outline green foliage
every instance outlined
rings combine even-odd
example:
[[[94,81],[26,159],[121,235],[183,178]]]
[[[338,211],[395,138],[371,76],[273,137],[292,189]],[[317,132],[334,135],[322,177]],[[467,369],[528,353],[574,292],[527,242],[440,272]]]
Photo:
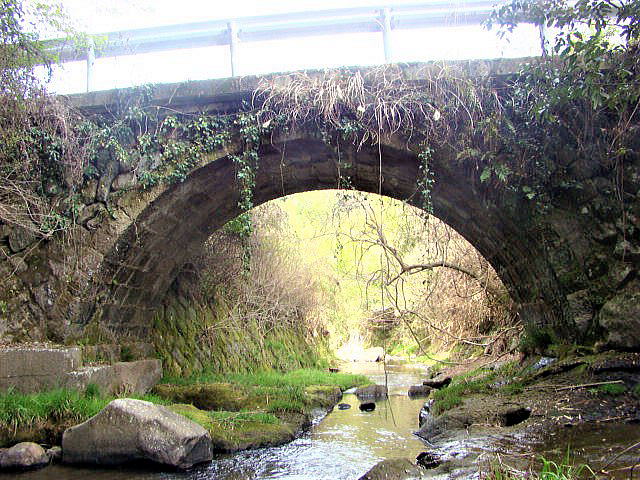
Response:
[[[524,386],[518,382],[511,382],[517,370],[517,362],[509,362],[497,369],[491,370],[484,368],[474,369],[454,377],[449,385],[434,392],[432,396],[435,400],[433,408],[434,413],[438,414],[462,404],[464,396],[479,393],[488,393],[492,391],[498,391],[510,395],[520,393]],[[502,379],[507,380],[506,384],[498,388],[492,387],[495,382]]]
[[[577,466],[573,465],[570,459],[570,454],[568,450],[565,458],[562,462],[558,463],[542,458],[542,468],[539,475],[540,480],[572,480],[586,476],[596,478],[595,474],[591,468],[585,464],[581,464]]]
[[[315,369],[300,369],[289,372],[266,371],[262,372],[241,374],[218,374],[206,373],[189,377],[165,377],[162,382],[180,385],[189,385],[199,383],[229,382],[240,385],[249,386],[276,387],[283,388],[296,387],[303,388],[315,385],[325,385],[338,386],[343,391],[355,386],[361,386],[371,384],[365,376],[359,375],[336,373],[332,373]]]
[[[519,23],[530,22],[555,35],[549,46],[548,38],[541,35],[544,58],[524,66],[513,82],[509,96],[511,123],[520,127],[511,134],[512,141],[503,141],[511,159],[530,158],[528,164],[510,161],[509,167],[520,179],[522,195],[529,200],[535,200],[542,208],[553,194],[554,189],[580,188],[579,184],[567,184],[565,165],[558,159],[558,152],[571,149],[574,156],[595,157],[604,167],[611,168],[625,160],[629,155],[634,134],[628,129],[634,120],[640,95],[640,86],[636,80],[639,69],[638,41],[640,30],[640,2],[636,0],[613,2],[606,0],[580,0],[573,2],[558,0],[513,0],[493,11],[488,26],[497,25],[501,36],[508,35]],[[490,174],[490,169],[486,166],[482,173],[485,181]]]
[[[84,393],[75,390],[59,389],[32,394],[22,394],[12,391],[0,394],[0,424],[8,426],[13,429],[26,429],[50,421],[55,423],[66,422],[72,422],[80,423],[95,415],[111,401],[118,397],[100,395],[99,391],[95,385],[88,385]],[[162,404],[166,403],[159,397],[152,395],[137,395],[127,394],[126,398],[135,398]]]
[[[622,384],[607,384],[605,385],[601,385],[594,389],[588,390],[592,393],[597,394],[601,394],[613,396],[617,396],[626,393],[627,389],[626,385]]]
[[[521,337],[519,345],[519,350],[525,354],[544,353],[547,349],[554,341],[554,337],[550,329],[538,327],[534,325],[527,325]]]
[[[91,383],[86,386],[84,393],[85,398],[97,398],[101,396],[101,394],[100,389],[98,385],[93,383]]]
[[[431,192],[434,181],[433,173],[430,167],[430,164],[432,160],[433,150],[430,146],[423,146],[421,150],[418,154],[419,164],[418,191],[422,198],[422,208],[426,214],[433,214],[433,206],[431,200]]]
[[[511,469],[502,463],[492,462],[490,470],[484,478],[491,480],[522,480],[526,479],[541,480],[575,480],[585,478],[597,478],[594,472],[588,465],[584,464],[575,465],[571,460],[570,452],[567,450],[567,455],[561,462],[557,463],[542,457],[539,458],[541,464],[539,471],[520,472],[520,471]]]

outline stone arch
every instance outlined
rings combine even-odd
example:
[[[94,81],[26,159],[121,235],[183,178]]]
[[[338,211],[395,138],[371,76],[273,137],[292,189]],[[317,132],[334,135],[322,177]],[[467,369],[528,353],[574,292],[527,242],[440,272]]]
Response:
[[[238,204],[240,197],[231,148],[192,172],[184,182],[168,186],[140,212],[107,253],[92,287],[95,291],[81,318],[82,324],[94,319],[117,332],[146,336],[155,310],[190,254],[195,253],[214,231],[241,213]],[[561,292],[550,267],[538,231],[530,226],[526,211],[495,190],[480,182],[478,173],[471,167],[464,167],[452,162],[450,151],[435,151],[431,163],[435,181],[432,192],[433,213],[462,234],[495,268],[526,320],[547,324],[562,324],[565,315]],[[420,206],[424,202],[417,190],[420,160],[416,149],[402,140],[389,138],[379,146],[342,144],[337,148],[326,145],[318,131],[303,130],[276,138],[261,146],[253,200],[255,205],[289,194],[312,190],[334,188],[339,184],[338,161],[342,167],[342,176],[348,176],[352,187],[358,190],[379,193]]]

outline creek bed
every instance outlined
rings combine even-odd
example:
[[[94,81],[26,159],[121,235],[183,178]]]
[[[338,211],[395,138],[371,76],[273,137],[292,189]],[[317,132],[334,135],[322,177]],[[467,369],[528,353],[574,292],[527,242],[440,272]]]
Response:
[[[380,461],[387,458],[409,457],[414,458],[425,449],[424,443],[412,434],[417,428],[418,411],[425,399],[410,399],[407,395],[408,386],[420,383],[425,377],[425,369],[419,366],[398,364],[387,366],[387,378],[390,395],[388,399],[376,402],[376,409],[372,412],[362,412],[358,409],[360,402],[354,394],[345,394],[340,402],[352,405],[348,410],[335,409],[324,417],[317,417],[311,430],[290,443],[279,447],[258,449],[227,455],[217,455],[211,464],[195,468],[188,472],[165,472],[126,468],[112,469],[79,468],[56,465],[37,471],[20,474],[20,480],[74,480],[78,479],[115,480],[202,480],[206,479],[227,480],[287,479],[296,480],[355,480]],[[346,364],[342,370],[347,373],[360,373],[368,376],[375,383],[385,383],[385,375],[382,363],[363,363]]]
[[[81,468],[56,465],[37,471],[16,475],[19,480],[74,480],[85,479],[108,480],[256,480],[269,479],[306,480],[356,480],[382,459],[401,458],[415,459],[419,452],[434,449],[412,434],[417,428],[418,414],[424,398],[411,399],[407,395],[408,386],[421,383],[425,376],[425,369],[419,365],[388,364],[386,376],[382,364],[370,363],[353,363],[344,366],[344,372],[365,374],[375,383],[384,384],[386,378],[390,395],[387,400],[377,401],[374,412],[360,412],[359,401],[354,394],[345,394],[340,402],[350,404],[352,408],[344,410],[335,409],[325,416],[317,416],[311,430],[287,445],[216,456],[211,464],[200,466],[188,472],[161,472],[153,467],[108,469]],[[456,433],[436,445],[440,453],[464,459],[457,472],[463,477],[477,477],[478,464],[487,469],[498,450],[504,463],[524,470],[532,466],[539,470],[540,456],[556,461],[562,461],[569,447],[574,463],[587,463],[599,470],[619,452],[634,442],[640,441],[640,424],[590,422],[569,427],[562,426],[536,434],[525,434],[516,430],[494,428],[478,425]],[[618,457],[607,469],[615,470],[638,462],[638,448]],[[613,472],[612,478],[629,478],[629,470]]]

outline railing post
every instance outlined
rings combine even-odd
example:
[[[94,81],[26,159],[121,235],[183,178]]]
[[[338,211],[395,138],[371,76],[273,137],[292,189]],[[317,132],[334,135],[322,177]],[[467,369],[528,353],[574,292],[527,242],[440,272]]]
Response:
[[[231,72],[231,76],[234,77],[238,75],[238,46],[239,40],[237,23],[233,21],[228,23],[229,41],[230,52]]]
[[[88,41],[86,55],[86,88],[87,92],[93,91],[94,63],[95,65],[95,45],[93,39],[89,37]]]
[[[384,8],[381,12],[381,22],[383,38],[384,55],[386,63],[390,63],[393,61],[392,48],[392,41],[391,37],[392,33],[391,18],[392,20],[391,12],[389,8]]]
[[[546,57],[549,53],[549,47],[550,43],[549,41],[547,29],[544,24],[540,24],[538,28],[539,28],[539,33],[541,53],[541,57]]]

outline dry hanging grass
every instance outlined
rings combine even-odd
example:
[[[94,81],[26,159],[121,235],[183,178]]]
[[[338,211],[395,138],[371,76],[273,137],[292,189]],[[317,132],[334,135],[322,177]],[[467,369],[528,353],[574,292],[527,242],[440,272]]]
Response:
[[[401,133],[408,136],[423,135],[430,141],[443,141],[454,132],[460,133],[461,129],[472,129],[487,111],[498,112],[502,109],[495,90],[474,80],[459,66],[443,64],[424,66],[415,76],[421,80],[409,80],[401,66],[389,65],[361,70],[331,69],[318,72],[296,72],[282,76],[272,77],[262,80],[254,95],[254,103],[262,108],[262,121],[269,122],[277,117],[285,118],[288,126],[299,126],[312,122],[339,129],[344,126],[346,120],[356,121],[364,130],[359,138],[360,143],[371,140],[375,143],[380,141],[381,136]]]

